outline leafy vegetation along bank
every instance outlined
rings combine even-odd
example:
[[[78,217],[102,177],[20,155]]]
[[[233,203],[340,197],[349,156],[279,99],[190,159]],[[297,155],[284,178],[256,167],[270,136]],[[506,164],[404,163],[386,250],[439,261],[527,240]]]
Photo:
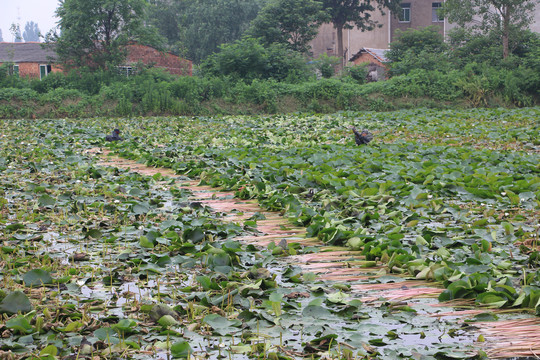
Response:
[[[49,359],[99,356],[115,358],[213,357],[244,358],[293,358],[303,356],[341,358],[482,358],[482,339],[453,322],[426,315],[438,301],[426,298],[412,305],[398,301],[369,301],[353,289],[362,285],[380,286],[409,279],[440,287],[438,302],[534,314],[539,311],[540,291],[537,244],[539,228],[539,108],[512,110],[434,111],[423,109],[385,113],[344,112],[326,116],[288,115],[262,117],[90,119],[84,120],[17,120],[1,122],[0,154],[2,221],[0,312],[5,315],[0,324],[2,356]],[[320,280],[284,256],[316,253],[321,247],[290,243],[259,249],[240,240],[257,234],[256,225],[265,218],[261,212],[237,223],[224,222],[221,213],[190,199],[191,192],[180,185],[190,179],[233,191],[239,198],[256,199],[263,207],[280,212],[294,225],[307,228],[307,235],[332,246],[346,246],[361,253],[361,260],[349,258],[348,265],[369,267],[364,277],[341,284]],[[154,166],[167,167],[182,175],[178,179],[150,176],[98,164],[98,159],[86,150],[104,145],[123,157]],[[368,146],[355,146],[349,125],[370,129],[376,137]],[[125,140],[110,145],[103,139],[116,126]],[[507,315],[490,311],[470,320],[493,320]]]

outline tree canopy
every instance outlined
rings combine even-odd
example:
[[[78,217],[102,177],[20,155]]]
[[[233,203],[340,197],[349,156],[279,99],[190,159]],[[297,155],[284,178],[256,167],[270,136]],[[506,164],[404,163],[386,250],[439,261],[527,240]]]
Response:
[[[309,51],[309,43],[317,35],[320,24],[327,19],[327,15],[323,10],[321,1],[312,0],[270,0],[263,8],[252,23],[251,27],[248,31],[249,35],[260,39],[263,44],[268,45],[275,43],[281,43],[296,51],[303,53]]]
[[[12,23],[10,27],[10,31],[13,36],[14,40],[14,42],[22,42],[22,38],[23,39],[21,34],[20,25],[18,24]]]
[[[249,26],[249,24],[256,16],[261,7],[261,0],[187,0],[180,3],[177,9],[180,20],[179,24],[180,30],[180,35],[183,43],[187,50],[187,57],[196,63],[199,63],[211,54],[217,51],[220,44],[231,43],[240,39]]]
[[[60,33],[54,34],[47,40],[56,42],[56,50],[61,62],[71,66],[86,66],[98,68],[104,68],[121,63],[125,57],[125,44],[132,40],[146,40],[150,33],[143,23],[146,4],[146,0],[61,0],[56,12],[60,19],[58,23]]]
[[[507,58],[510,53],[510,48],[511,38],[522,30],[526,29],[531,22],[534,9],[538,5],[538,0],[447,0],[444,5],[444,15],[447,16],[449,21],[481,33],[495,32],[499,34],[500,43],[502,46],[502,54],[503,58]]]
[[[23,36],[25,42],[31,42],[29,41],[38,42],[41,34],[37,23],[31,21],[26,23],[25,28],[25,29],[22,36]]]

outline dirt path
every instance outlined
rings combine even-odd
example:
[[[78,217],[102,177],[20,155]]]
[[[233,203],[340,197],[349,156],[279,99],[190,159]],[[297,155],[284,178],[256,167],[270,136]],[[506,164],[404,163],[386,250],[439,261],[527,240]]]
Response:
[[[351,251],[344,248],[326,246],[316,238],[306,237],[306,229],[294,226],[277,213],[263,210],[255,200],[243,200],[234,198],[234,193],[207,186],[200,186],[197,181],[186,181],[178,180],[181,188],[191,191],[193,200],[210,207],[217,213],[223,213],[222,221],[242,223],[257,213],[265,219],[257,220],[256,227],[260,234],[239,237],[237,240],[265,248],[272,242],[277,244],[282,241],[317,247],[319,252],[287,257],[285,261],[290,264],[300,266],[304,271],[316,274],[317,279],[336,285],[346,286],[350,288],[349,295],[360,298],[363,303],[378,304],[385,302],[411,306],[423,304],[421,315],[453,320],[456,324],[489,310],[444,311],[446,306],[458,306],[459,302],[451,304],[439,304],[436,299],[443,290],[434,283],[424,281],[401,279],[384,283],[369,283],[368,281],[386,275],[383,265],[365,267],[371,264],[357,251]],[[475,344],[480,347],[493,359],[502,359],[512,357],[538,357],[540,353],[540,318],[520,315],[521,319],[474,323],[476,336],[482,335],[485,341]],[[149,176],[159,174],[173,178],[179,177],[170,169],[149,167],[131,160],[124,159],[114,156],[106,149],[94,148],[86,152],[100,158],[98,165],[115,167],[132,171]],[[432,311],[426,311],[425,299],[431,299]],[[466,303],[469,307],[474,304]]]

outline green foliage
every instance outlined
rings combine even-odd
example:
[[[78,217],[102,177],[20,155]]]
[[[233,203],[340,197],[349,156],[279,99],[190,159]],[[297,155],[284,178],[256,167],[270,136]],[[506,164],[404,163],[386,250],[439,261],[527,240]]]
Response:
[[[460,98],[462,95],[458,85],[454,83],[461,78],[461,73],[455,70],[447,73],[436,71],[427,71],[420,69],[415,69],[406,75],[396,76],[381,84],[383,94],[395,97],[430,97],[437,100],[452,101]]]
[[[267,2],[252,23],[246,34],[255,38],[259,38],[264,45],[268,46],[274,43],[280,43],[289,47],[293,50],[303,53],[309,51],[309,42],[314,39],[318,32],[320,24],[328,17],[322,8],[322,4],[318,1],[312,0],[272,0]]]
[[[7,101],[15,99],[25,101],[33,100],[38,98],[38,93],[34,90],[27,88],[0,88],[0,100],[5,100]]]
[[[220,47],[220,52],[213,55],[204,62],[201,67],[201,71],[204,76],[229,76],[235,80],[242,79],[246,81],[250,81],[254,79],[272,79],[280,81],[287,79],[289,77],[299,77],[304,79],[308,77],[308,68],[303,58],[298,54],[287,49],[284,45],[275,43],[265,48],[257,39],[247,37],[230,44],[224,45]]]
[[[43,94],[58,88],[68,87],[72,86],[70,82],[68,85],[68,81],[65,74],[61,72],[53,72],[47,76],[42,79],[33,79],[30,83],[31,88],[39,93]]]
[[[532,15],[537,1],[531,0],[449,0],[444,3],[443,12],[450,22],[455,23],[461,26],[482,34],[491,34],[497,39],[496,43],[502,50],[499,57],[506,58],[510,55],[512,43],[517,43],[516,35],[528,27],[533,19]]]
[[[0,88],[4,87],[7,88],[9,87],[14,88],[18,88],[24,85],[19,77],[14,74],[13,67],[13,63],[6,62],[0,65]]]
[[[220,0],[195,0],[191,1],[179,2],[178,6],[173,5],[171,10],[178,15],[181,40],[187,51],[187,57],[198,65],[210,55],[218,50],[220,45],[233,42],[241,38],[252,20],[256,17],[261,5],[262,1],[258,0],[240,0],[236,1]]]
[[[448,47],[444,41],[444,37],[438,31],[438,27],[432,26],[419,29],[407,29],[406,31],[396,30],[396,39],[390,45],[390,50],[385,54],[389,61],[394,62],[400,61],[404,58],[406,53],[410,52],[418,55],[423,51],[427,53],[439,53],[447,51]]]
[[[319,56],[315,62],[315,67],[320,73],[323,78],[329,78],[333,76],[335,72],[336,67],[340,64],[340,58],[333,56],[328,56],[325,52]]]
[[[75,0],[66,0],[61,2],[55,13],[60,18],[59,24],[60,33],[50,35],[48,41],[55,48],[60,60],[66,67],[79,66],[87,66],[93,68],[102,68],[113,67],[121,63],[126,55],[124,45],[133,40],[145,40],[148,36],[148,30],[143,25],[145,7],[146,2],[142,0],[99,0],[95,1]]]
[[[346,67],[343,72],[343,76],[348,77],[349,77],[357,83],[360,84],[364,84],[366,81],[368,73],[368,65],[369,64],[365,63],[364,64],[349,66]]]
[[[397,30],[397,39],[390,44],[390,50],[386,53],[386,57],[391,61],[390,68],[392,75],[401,75],[406,74],[415,69],[449,71],[451,67],[450,56],[447,52],[448,46],[444,41],[443,36],[438,33],[438,28],[434,27],[427,27],[422,29],[409,29],[405,31]]]

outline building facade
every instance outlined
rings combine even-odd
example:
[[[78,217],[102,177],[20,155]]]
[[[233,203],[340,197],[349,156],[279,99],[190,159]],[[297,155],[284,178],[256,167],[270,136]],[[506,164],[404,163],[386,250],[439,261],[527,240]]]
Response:
[[[0,66],[3,62],[12,64],[11,72],[21,77],[42,78],[53,72],[57,72],[62,71],[62,68],[54,64],[56,57],[56,53],[50,49],[43,47],[41,43],[35,42],[14,43],[2,42],[0,45]]]
[[[371,16],[382,26],[370,31],[363,32],[355,28],[343,31],[344,63],[350,62],[351,58],[365,48],[380,49],[388,49],[391,42],[395,40],[398,30],[403,31],[410,29],[418,29],[430,26],[436,27],[441,35],[446,37],[449,31],[458,25],[449,23],[447,19],[440,16],[437,10],[443,5],[444,0],[402,0],[400,12],[394,13],[388,11],[384,14],[377,10]],[[322,24],[316,38],[311,42],[313,59],[324,53],[331,56],[337,54],[337,34],[332,24]],[[533,20],[530,26],[530,30],[540,33],[540,4],[534,9]]]
[[[57,55],[53,49],[41,43],[35,42],[14,43],[0,42],[0,65],[4,63],[8,63],[12,65],[11,71],[16,75],[22,77],[37,78],[41,79],[49,74],[53,72],[62,72],[63,68],[56,63]],[[125,63],[119,67],[119,71],[128,75],[134,72],[134,71],[139,64],[149,66],[162,68],[170,73],[175,75],[188,76],[192,76],[192,62],[169,53],[159,51],[151,47],[137,44],[127,45],[127,55]]]

